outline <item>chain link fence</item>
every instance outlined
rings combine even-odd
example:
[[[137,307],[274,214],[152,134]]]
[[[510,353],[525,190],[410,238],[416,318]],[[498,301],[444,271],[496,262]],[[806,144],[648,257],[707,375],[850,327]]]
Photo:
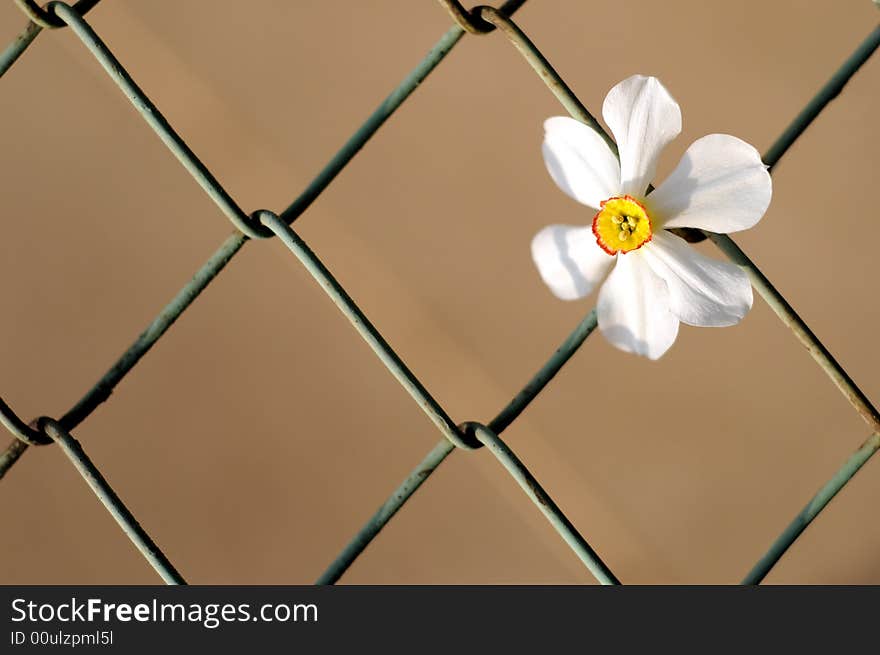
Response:
[[[247,213],[223,187],[132,78],[88,23],[87,14],[100,0],[81,0],[77,3],[51,2],[42,8],[32,0],[14,0],[29,20],[24,30],[0,56],[0,75],[4,74],[44,30],[70,29],[168,148],[236,229],[90,390],[60,418],[43,417],[26,423],[0,398],[0,419],[15,438],[0,456],[0,477],[12,468],[29,447],[57,444],[148,562],[168,584],[184,584],[184,579],[126,507],[71,433],[105,401],[119,383],[248,242],[277,237],[300,262],[440,432],[440,440],[358,532],[316,582],[334,584],[404,504],[452,452],[488,448],[589,571],[603,584],[620,584],[617,577],[500,436],[535,399],[597,327],[596,309],[590,311],[512,400],[490,422],[455,421],[393,349],[315,253],[291,226],[466,34],[468,38],[497,38],[509,40],[571,116],[589,125],[613,145],[610,137],[512,17],[526,0],[509,0],[497,8],[483,6],[468,10],[455,0],[439,1],[455,22],[424,58],[366,120],[306,188],[284,211],[261,209]],[[833,356],[750,258],[729,236],[687,229],[678,234],[691,242],[709,239],[723,254],[747,272],[755,289],[800,342],[869,427],[870,436],[794,518],[743,580],[744,584],[759,584],[814,518],[880,447],[880,414]],[[770,171],[880,44],[880,28],[875,28],[763,155]]]

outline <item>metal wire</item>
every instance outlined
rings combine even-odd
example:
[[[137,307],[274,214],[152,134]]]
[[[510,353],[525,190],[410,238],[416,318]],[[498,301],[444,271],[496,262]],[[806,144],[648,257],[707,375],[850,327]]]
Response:
[[[804,507],[776,540],[744,579],[742,585],[755,585],[760,583],[800,535],[837,494],[880,448],[880,434],[875,433],[865,441],[862,445]]]
[[[109,398],[115,387],[140,360],[218,274],[246,242],[246,236],[237,232],[229,237],[138,337],[135,341],[88,392],[59,421],[67,430],[73,430],[101,404]],[[20,436],[13,430],[17,437],[0,456],[0,480],[27,450],[27,444],[19,440]]]
[[[333,584],[339,579],[391,519],[454,449],[448,440],[444,438],[409,475],[346,546],[323,575],[318,579],[317,584]],[[529,405],[570,359],[597,326],[597,312],[595,307],[576,327],[538,371],[512,400],[487,426],[497,434],[501,434]]]
[[[0,398],[0,421],[17,439],[27,445],[46,445],[52,443],[52,439],[29,426],[10,408],[2,398]]]
[[[746,270],[755,288],[782,321],[792,330],[855,409],[874,430],[880,429],[880,414],[832,355],[756,265],[728,235],[721,235],[702,230],[729,259]],[[529,62],[574,118],[584,120],[607,141],[612,141],[611,137],[583,106],[539,52],[510,19],[489,8],[481,8],[481,15],[500,27]],[[880,28],[877,28],[841,68],[848,74],[844,77],[836,73],[830,82],[810,104],[810,110],[802,112],[774,145],[772,155],[775,164],[796,140],[791,135],[801,135],[819,113],[837,94],[826,90],[830,87],[840,90],[876,48],[880,38]]]
[[[477,423],[466,424],[468,432],[473,431],[475,435],[501,463],[528,496],[600,583],[607,585],[619,585],[619,581],[586,541],[578,532],[556,504],[512,451],[495,433],[485,426]]]
[[[31,0],[14,0],[32,22],[0,56],[0,76],[8,70],[44,28],[69,26],[161,139],[237,229],[208,260],[98,382],[58,421],[47,418],[29,426],[0,398],[0,421],[16,438],[0,456],[0,478],[17,461],[29,445],[58,444],[149,563],[170,584],[184,584],[184,580],[133,517],[69,432],[109,397],[115,387],[250,239],[277,236],[327,293],[444,436],[327,569],[317,583],[335,583],[395,514],[454,449],[472,450],[486,445],[600,582],[618,585],[616,578],[499,435],[518,418],[596,328],[596,310],[591,311],[516,396],[488,425],[469,421],[459,427],[433,397],[289,224],[300,216],[466,33],[485,34],[497,29],[507,37],[566,108],[575,117],[593,127],[616,152],[615,142],[588,111],[541,53],[510,17],[525,0],[509,0],[497,9],[481,6],[468,11],[457,0],[438,0],[457,23],[359,128],[291,205],[279,215],[264,209],[247,215],[186,144],[82,17],[99,0],[81,0],[73,5],[51,1],[44,10]],[[744,580],[744,584],[758,584],[816,516],[880,447],[880,415],[827,349],[755,265],[728,236],[688,230],[681,235],[691,240],[707,236],[732,260],[747,270],[756,289],[795,334],[875,432],[803,509]],[[880,44],[879,27],[873,31],[764,155],[772,168]]]
[[[880,429],[880,414],[832,355],[756,265],[728,235],[720,235],[701,230],[732,261],[746,270],[755,288],[782,321],[791,329],[853,406],[875,431]],[[488,7],[480,7],[480,15],[497,26],[510,40],[572,116],[593,128],[609,145],[613,143],[612,137],[593,117],[531,41],[522,32],[511,19]],[[810,104],[785,131],[772,148],[773,164],[778,161],[821,111],[837,94],[876,48],[880,38],[880,28],[876,28],[841,68],[845,75],[841,75],[839,70]],[[615,145],[612,150],[617,154]]]
[[[439,0],[441,5],[445,7],[448,12],[455,22],[463,29],[469,33],[474,34],[485,34],[495,29],[494,25],[483,20],[476,11],[468,11],[456,0]]]
[[[477,449],[481,443],[466,438],[458,429],[454,422],[409,369],[320,260],[297,234],[279,217],[270,211],[264,211],[259,213],[261,222],[279,237],[303,265],[352,324],[361,336],[375,352],[382,362],[448,440],[457,447],[465,449]]]
[[[113,389],[219,273],[246,242],[244,235],[237,230],[218,249],[194,276],[162,310],[157,317],[86,395],[62,417],[61,422],[67,429],[73,429],[110,396]],[[409,75],[400,83],[346,142],[301,194],[281,215],[285,220],[292,222],[300,216],[361,149],[367,142],[449,53],[465,32],[456,26],[448,30]],[[16,438],[0,456],[0,479],[15,464],[27,448]],[[502,5],[501,10],[511,14],[524,2],[510,1]]]
[[[24,29],[0,55],[0,78],[6,73],[44,28],[33,22],[29,21]]]
[[[66,22],[58,17],[51,2],[45,10],[33,0],[13,0],[18,7],[25,13],[32,22],[44,28],[57,28],[64,27]],[[100,0],[80,0],[69,7],[80,15],[84,15],[100,2]]]
[[[877,411],[821,342],[758,268],[728,236],[703,233],[709,236],[729,258],[746,268],[752,283],[785,324],[789,326],[859,413],[873,426]],[[479,7],[475,10],[488,22],[495,24],[508,38],[573,117],[594,128],[617,154],[616,143],[575,95],[531,41],[510,18],[501,15],[490,7]],[[827,104],[835,97],[877,47],[880,28],[873,31],[811,101],[807,110],[802,111],[771,147],[766,156],[775,165]],[[358,544],[356,558],[418,488],[406,486],[407,494],[394,493],[355,537],[333,564],[334,582],[353,563],[354,557],[346,560],[344,556],[353,554],[352,544]],[[545,366],[514,400],[490,425],[499,433],[535,398],[528,386],[537,383],[535,394],[540,391],[559,369],[553,370],[554,359],[571,346],[576,349],[591,332],[595,323],[580,337],[579,330],[587,327],[583,321]],[[786,530],[773,545],[779,552],[772,563],[777,561],[802,531]],[[839,480],[841,485],[829,487],[831,498],[844,487],[852,475],[841,477],[839,472],[832,481]],[[691,230],[681,231],[676,232],[692,242]],[[574,353],[572,349],[562,360],[563,364]],[[585,321],[596,318],[595,308]],[[382,512],[386,507],[394,507],[394,512]],[[863,465],[874,451],[870,452],[862,463]],[[421,464],[410,477],[421,470]],[[768,554],[764,559],[769,561],[772,557]]]
[[[820,90],[808,103],[764,154],[762,159],[771,171],[778,163],[783,156],[829,103],[839,95],[845,86],[853,76],[877,49],[880,44],[880,25],[878,25],[843,63]]]
[[[230,236],[92,389],[70,410],[62,417],[60,424],[72,430],[110,396],[114,388],[226,265],[245,243],[248,228],[254,230],[254,236],[267,236],[260,224],[244,214],[222,187],[177,134],[91,28],[73,8],[60,2],[52,2],[50,10],[72,28],[134,105],[148,123],[233,222],[244,229]],[[366,143],[392,113],[396,111],[455,45],[464,31],[454,26],[373,113],[364,124],[343,146],[306,189],[283,213],[286,220],[293,221],[310,205]],[[43,443],[44,436],[31,430],[4,402],[2,414],[3,422],[16,438],[0,456],[0,479],[18,461],[30,443]],[[5,51],[15,53],[4,60],[5,71],[33,40],[39,30],[33,30],[33,35],[26,39],[19,38]],[[513,13],[525,0],[509,0],[502,5],[502,11]],[[451,421],[446,417],[444,424],[447,430]],[[458,436],[460,446],[467,444]]]
[[[32,0],[13,0],[28,18],[28,23],[22,32],[0,55],[0,78],[4,75],[20,56],[26,50],[43,28],[58,28],[67,25],[52,12],[45,10]],[[100,0],[81,0],[73,5],[73,9],[81,15],[84,15],[100,2]]]
[[[28,448],[29,444],[25,441],[18,438],[14,438],[7,448],[0,454],[0,470],[4,471],[9,469],[21,456]]]
[[[456,448],[449,439],[443,438],[398,487],[385,503],[380,507],[367,523],[349,543],[316,582],[317,585],[335,584],[396,513],[415,492]]]
[[[461,431],[397,355],[352,299],[309,247],[281,218],[269,211],[260,211],[258,215],[262,223],[272,231],[294,254],[379,357],[382,362],[409,393],[451,444],[468,451],[486,444],[542,511],[554,527],[599,581],[605,584],[619,584],[616,578],[522,464],[494,432],[479,423],[467,423]],[[356,556],[369,541],[371,526],[377,534],[381,521],[388,521],[399,506],[392,502],[384,505],[364,533],[359,535],[331,567],[330,578],[343,570],[347,554]],[[401,497],[411,495],[448,455],[451,449],[435,447],[414,473],[409,476],[397,493]],[[526,390],[506,409],[499,423],[513,421],[512,415],[525,407],[527,397],[533,398],[552,375],[548,372],[553,369],[558,370],[567,358],[557,353],[542,370],[547,380],[542,377]],[[596,327],[596,314],[594,310],[589,316],[580,342]]]
[[[731,261],[745,269],[754,287],[784,324],[789,327],[844,396],[874,431],[880,430],[880,413],[813,332],[758,267],[742,250],[729,235],[720,235],[701,230]],[[825,107],[834,99],[880,44],[880,27],[876,27],[780,136],[765,156],[771,165],[775,165]],[[582,104],[534,45],[510,19],[489,7],[480,7],[480,16],[499,27],[531,65],[572,116],[588,124],[610,143],[611,137]],[[762,578],[793,543],[806,526],[846,484],[877,449],[863,448],[864,457],[854,469],[850,460],[823,489],[826,499],[799,530],[787,529],[761,561],[767,565]]]
[[[41,426],[45,431],[60,447],[104,506],[136,547],[167,584],[186,584],[185,581],[127,508],[86,454],[79,443],[56,421],[47,418],[40,421]]]
[[[754,287],[784,324],[788,326],[872,430],[880,430],[880,414],[866,396],[818,338],[758,267],[729,236],[700,230],[732,261],[745,269]],[[610,144],[613,140],[606,130],[597,122],[538,50],[509,17],[500,14],[490,7],[479,7],[480,16],[496,25],[511,41],[573,117],[591,126]],[[773,145],[767,156],[771,164],[776,164],[819,114],[839,93],[880,44],[880,26],[865,39]],[[816,515],[845,484],[876,450],[865,449],[864,459],[847,475],[851,462],[847,463],[823,489],[828,495],[826,501],[816,511]],[[764,575],[791,545],[809,521],[798,531],[787,529],[761,561],[771,562]]]
[[[728,235],[705,232],[710,240],[733,262],[745,270],[753,286],[784,325],[790,328],[793,333],[835,385],[872,430],[880,430],[880,415],[875,407],[800,316],[757,266]]]
[[[465,33],[462,27],[452,26],[428,53],[424,59],[406,76],[398,86],[376,109],[322,170],[300,196],[279,215],[289,224],[301,215],[381,126],[401,105],[448,54]],[[506,15],[513,15],[527,0],[508,0],[500,6],[499,11]]]
[[[238,205],[207,168],[170,125],[158,109],[138,86],[117,59],[77,11],[62,2],[51,2],[48,6],[58,17],[66,23],[101,65],[110,77],[119,87],[142,117],[185,168],[227,217],[242,233],[252,238],[263,238],[271,235],[253,226],[251,219]]]

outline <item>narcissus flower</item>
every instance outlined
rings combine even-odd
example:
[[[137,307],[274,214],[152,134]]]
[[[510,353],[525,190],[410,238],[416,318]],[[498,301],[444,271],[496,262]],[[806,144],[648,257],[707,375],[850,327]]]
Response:
[[[655,77],[633,76],[616,85],[606,96],[602,113],[619,146],[619,162],[605,141],[591,128],[569,117],[552,117],[545,122],[544,160],[552,178],[565,193],[589,209],[581,226],[551,225],[539,232],[532,241],[532,256],[543,280],[557,297],[568,301],[588,295],[610,270],[598,296],[598,326],[606,338],[619,349],[657,359],[675,342],[680,322],[697,326],[729,326],[738,323],[752,306],[752,290],[746,274],[735,265],[705,257],[665,228],[699,228],[718,233],[736,232],[756,225],[770,204],[772,186],[767,168],[754,148],[736,137],[714,133],[691,144],[672,174],[648,195],[661,150],[681,132],[680,106]]]

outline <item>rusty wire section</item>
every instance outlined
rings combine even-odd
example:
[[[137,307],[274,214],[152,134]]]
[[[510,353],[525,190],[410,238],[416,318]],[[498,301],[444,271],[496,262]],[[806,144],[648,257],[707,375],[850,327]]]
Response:
[[[143,556],[167,584],[186,584],[182,577],[128,510],[70,432],[110,396],[117,385],[249,240],[277,237],[304,266],[442,434],[442,439],[365,525],[318,580],[318,584],[334,584],[400,508],[454,450],[473,450],[486,446],[510,474],[597,580],[604,584],[620,584],[617,578],[500,436],[564,366],[596,328],[596,311],[591,310],[514,398],[487,424],[471,421],[457,424],[410,370],[312,250],[289,225],[303,213],[373,135],[442,60],[465,33],[484,35],[498,30],[508,38],[571,115],[594,128],[616,152],[616,145],[511,17],[526,0],[508,0],[498,8],[481,6],[468,10],[456,0],[438,0],[456,23],[351,137],[305,189],[284,211],[277,213],[264,209],[248,212],[241,208],[139,87],[83,17],[101,0],[81,0],[73,4],[53,1],[42,7],[32,0],[13,0],[29,19],[21,34],[0,55],[0,77],[14,64],[43,29],[71,28],[149,125],[236,229],[93,387],[57,421],[46,416],[26,424],[0,397],[0,421],[15,438],[0,456],[0,478],[18,461],[28,447],[57,443]],[[770,282],[728,236],[691,232],[680,235],[692,241],[709,237],[723,253],[749,273],[754,286],[813,356],[875,432],[879,428],[877,410]],[[743,582],[757,585],[807,526],[880,447],[880,437],[874,433],[795,518]],[[780,137],[763,158],[772,167],[880,44],[880,27],[866,39]]]

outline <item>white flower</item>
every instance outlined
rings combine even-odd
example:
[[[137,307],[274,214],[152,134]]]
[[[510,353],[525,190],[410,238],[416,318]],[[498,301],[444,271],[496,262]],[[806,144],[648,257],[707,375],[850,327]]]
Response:
[[[548,225],[532,241],[532,256],[545,283],[558,298],[571,300],[587,296],[614,265],[598,296],[598,326],[607,339],[618,348],[657,360],[674,343],[680,322],[698,326],[728,326],[738,323],[752,306],[752,290],[746,274],[735,265],[705,257],[664,228],[699,228],[723,234],[751,228],[760,220],[770,203],[772,187],[769,174],[756,149],[736,137],[714,133],[691,144],[672,174],[649,195],[645,194],[655,173],[659,153],[682,131],[679,105],[655,77],[633,76],[616,85],[606,96],[602,113],[619,146],[620,162],[602,138],[591,128],[569,117],[552,117],[545,122],[544,159],[553,180],[567,195],[590,208],[587,226]]]

